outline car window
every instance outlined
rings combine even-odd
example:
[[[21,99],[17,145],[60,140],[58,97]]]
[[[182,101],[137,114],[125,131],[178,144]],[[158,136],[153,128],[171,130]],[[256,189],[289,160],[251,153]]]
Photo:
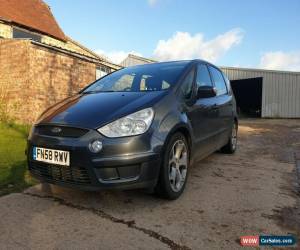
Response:
[[[231,85],[230,81],[226,75],[224,74],[223,74],[226,84],[228,92],[230,95],[232,94]]]
[[[215,67],[209,66],[210,71],[217,90],[217,95],[222,95],[227,93],[226,83],[225,82],[222,73],[217,69]]]
[[[114,91],[120,91],[128,89],[130,89],[132,85],[134,79],[134,75],[131,75],[127,74],[125,75],[124,75],[116,81],[114,85],[110,88]]]
[[[122,69],[118,71],[112,73],[96,81],[96,82],[85,89],[84,92],[100,92],[123,91],[137,92],[144,91],[158,91],[170,89],[171,87],[175,85],[188,63],[189,62],[174,62],[170,63],[162,63],[142,65],[135,66]]]
[[[197,74],[196,83],[198,87],[201,86],[212,86],[212,82],[210,76],[207,66],[204,64],[199,64],[197,67]]]
[[[186,76],[183,81],[181,87],[182,92],[185,99],[190,99],[192,97],[193,83],[194,79],[195,71],[193,68]]]

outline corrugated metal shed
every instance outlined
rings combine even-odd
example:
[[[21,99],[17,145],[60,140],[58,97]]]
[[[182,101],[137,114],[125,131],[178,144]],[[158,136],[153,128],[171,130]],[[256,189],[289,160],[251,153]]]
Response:
[[[126,59],[123,60],[120,64],[121,66],[126,67],[138,65],[151,63],[155,62],[157,62],[151,59],[141,57],[131,54],[129,54]]]
[[[300,118],[300,72],[275,71],[271,70],[248,69],[227,67],[220,67],[223,71],[228,77],[231,80],[235,80],[252,78],[261,77],[263,78],[262,101],[262,117],[283,118]]]

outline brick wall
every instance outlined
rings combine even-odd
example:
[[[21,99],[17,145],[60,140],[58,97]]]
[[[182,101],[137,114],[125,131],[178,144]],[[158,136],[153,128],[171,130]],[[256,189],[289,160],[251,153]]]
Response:
[[[34,44],[29,41],[21,40],[1,40],[0,45],[0,83],[8,89],[9,94],[6,100],[8,107],[10,117],[22,123],[31,123],[48,107],[76,92],[89,83],[95,80],[96,64],[58,51]]]
[[[0,40],[0,101],[1,115],[10,114],[17,119],[22,119],[26,120],[25,117],[29,111],[27,105],[24,105],[24,102],[26,102],[26,98],[29,94],[27,86],[29,81],[29,56],[28,52],[30,43],[17,40]]]
[[[65,42],[61,41],[45,35],[43,35],[42,38],[42,43],[44,43],[53,46],[59,47],[67,50],[72,51],[89,56],[95,58],[96,58],[94,55],[86,50],[83,49],[69,40]]]
[[[8,25],[1,22],[0,23],[0,37],[5,38],[12,38],[12,30],[11,26]]]

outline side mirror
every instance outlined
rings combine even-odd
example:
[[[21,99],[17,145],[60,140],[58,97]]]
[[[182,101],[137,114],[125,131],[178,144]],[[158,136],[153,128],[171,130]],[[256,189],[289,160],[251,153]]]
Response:
[[[217,94],[217,90],[212,86],[201,86],[199,87],[198,88],[197,92],[197,96],[198,100],[200,98],[206,98],[215,97]]]

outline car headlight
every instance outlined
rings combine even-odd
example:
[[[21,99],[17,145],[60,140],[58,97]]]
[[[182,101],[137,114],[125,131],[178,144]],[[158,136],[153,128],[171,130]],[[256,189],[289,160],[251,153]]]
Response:
[[[98,130],[100,133],[107,137],[121,137],[137,135],[145,133],[149,128],[152,122],[154,116],[154,112],[152,108],[147,108],[142,110],[141,110],[119,119],[100,128]]]

